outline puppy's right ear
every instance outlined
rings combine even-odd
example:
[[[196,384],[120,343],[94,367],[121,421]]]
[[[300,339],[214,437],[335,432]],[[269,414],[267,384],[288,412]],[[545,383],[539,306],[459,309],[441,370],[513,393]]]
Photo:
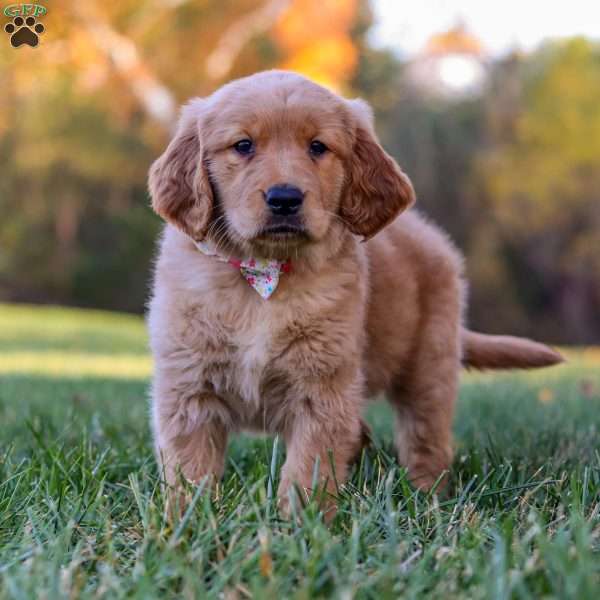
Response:
[[[368,240],[395,219],[397,215],[411,206],[415,200],[415,193],[409,178],[405,175],[392,157],[387,154],[378,141],[374,131],[372,110],[366,102],[359,99],[346,101],[354,118],[355,126],[355,140],[348,168],[346,190],[340,208],[341,217],[354,234],[363,236],[363,241]]]
[[[154,162],[150,169],[148,182],[153,208],[158,215],[194,239],[201,240],[204,236],[209,223],[213,207],[213,196],[206,166],[204,162],[198,122],[202,101],[198,99],[184,107],[174,137],[163,154]]]

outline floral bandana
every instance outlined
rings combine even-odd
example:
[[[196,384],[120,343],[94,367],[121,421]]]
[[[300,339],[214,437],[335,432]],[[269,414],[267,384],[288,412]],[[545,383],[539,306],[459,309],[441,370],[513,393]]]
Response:
[[[267,300],[274,292],[279,282],[279,278],[281,274],[290,272],[291,268],[291,264],[289,260],[283,262],[275,260],[257,259],[252,258],[244,260],[229,259],[221,256],[217,253],[205,242],[193,241],[199,251],[208,256],[213,256],[221,262],[227,263],[240,270],[241,274],[247,282],[263,299]]]

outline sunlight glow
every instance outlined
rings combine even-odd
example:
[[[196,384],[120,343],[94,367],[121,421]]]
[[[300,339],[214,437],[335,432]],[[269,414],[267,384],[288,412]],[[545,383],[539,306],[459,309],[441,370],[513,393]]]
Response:
[[[468,89],[476,88],[481,82],[484,76],[483,67],[468,56],[452,55],[442,59],[439,68],[440,79],[444,85],[453,90]]]

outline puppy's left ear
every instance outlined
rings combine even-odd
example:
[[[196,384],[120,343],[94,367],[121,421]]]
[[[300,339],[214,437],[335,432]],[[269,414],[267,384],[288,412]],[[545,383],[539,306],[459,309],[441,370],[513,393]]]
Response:
[[[148,182],[153,208],[161,217],[197,241],[203,239],[211,217],[213,208],[213,195],[205,162],[199,127],[199,118],[203,108],[203,100],[196,99],[183,108],[176,132],[164,153],[154,162],[150,169]]]
[[[409,178],[404,174],[394,159],[385,152],[379,143],[373,128],[373,118],[371,109],[367,103],[362,100],[350,100],[348,104],[356,125],[354,144],[349,162],[346,186],[340,208],[340,214],[352,232],[363,236],[365,241],[369,239],[394,220],[396,216],[413,204],[415,200],[415,193]]]

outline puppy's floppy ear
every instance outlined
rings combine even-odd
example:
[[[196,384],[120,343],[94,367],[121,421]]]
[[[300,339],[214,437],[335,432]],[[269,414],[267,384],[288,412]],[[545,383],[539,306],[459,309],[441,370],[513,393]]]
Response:
[[[372,111],[367,103],[361,100],[351,100],[348,104],[356,126],[354,143],[347,170],[347,181],[340,209],[340,214],[352,232],[364,236],[366,241],[387,225],[401,212],[414,203],[415,195],[411,182],[394,160],[381,147],[374,132]]]
[[[212,213],[213,203],[213,196],[206,166],[204,162],[198,122],[203,100],[197,99],[184,107],[174,136],[164,153],[154,162],[150,169],[148,182],[153,208],[161,217],[194,239],[199,240],[204,237]]]

